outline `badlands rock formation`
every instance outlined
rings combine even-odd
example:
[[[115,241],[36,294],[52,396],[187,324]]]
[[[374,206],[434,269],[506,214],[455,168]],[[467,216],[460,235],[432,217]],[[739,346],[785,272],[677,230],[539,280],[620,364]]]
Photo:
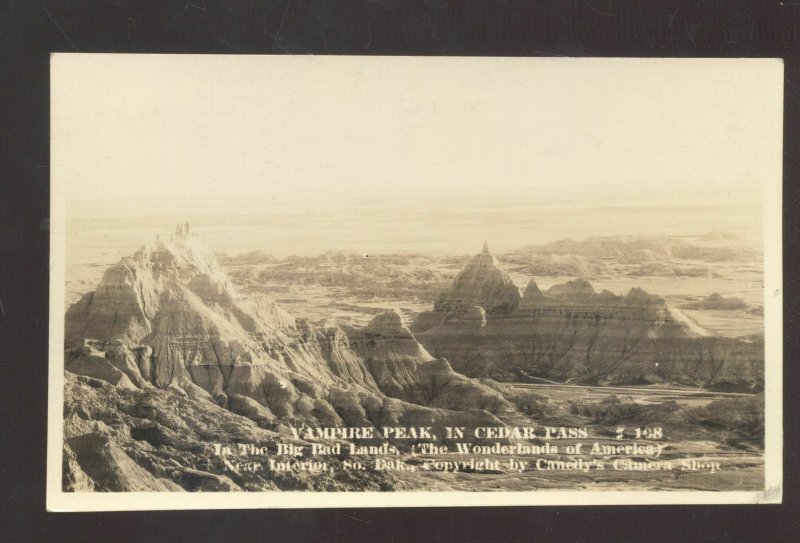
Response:
[[[579,279],[556,285],[543,292],[532,279],[521,298],[504,288],[506,275],[485,249],[467,265],[450,289],[439,298],[444,301],[457,300],[459,303],[437,303],[433,311],[420,314],[411,326],[415,335],[432,355],[447,358],[456,370],[468,375],[510,380],[533,377],[592,384],[639,384],[667,382],[720,389],[757,390],[763,387],[764,341],[749,342],[709,336],[691,325],[679,312],[670,309],[663,299],[635,288],[623,297],[607,291],[597,293],[588,281]]]
[[[505,271],[500,268],[496,259],[490,252],[488,246],[484,244],[482,252],[469,261],[456,278],[452,287],[439,295],[434,304],[434,311],[455,314],[459,314],[470,311],[476,305],[481,307],[490,315],[507,315],[513,312],[520,300],[519,290]]]
[[[67,414],[72,428],[65,440],[65,485],[76,489],[94,486],[106,490],[233,489],[241,484],[205,473],[191,433],[172,407],[176,401],[208,422],[202,431],[224,440],[236,438],[210,422],[216,417],[234,431],[255,432],[261,428],[286,431],[286,424],[317,426],[467,426],[504,424],[495,416],[513,412],[513,408],[497,391],[454,372],[446,360],[434,358],[417,342],[396,311],[379,315],[363,329],[338,327],[318,328],[301,319],[295,319],[273,304],[240,296],[220,268],[213,253],[185,224],[168,240],[158,240],[106,271],[98,287],[69,308],[66,314],[65,370],[83,380],[67,379]],[[171,463],[154,459],[148,444],[186,451]],[[113,405],[92,390],[112,390]],[[272,443],[274,434],[259,434],[258,441]],[[116,428],[101,423],[104,418],[115,422]],[[148,402],[155,406],[145,414],[142,410]]]
[[[63,486],[66,491],[229,491],[252,490],[343,490],[357,488],[368,490],[387,490],[395,487],[394,479],[381,473],[341,470],[341,458],[329,457],[323,459],[337,469],[316,473],[291,471],[274,476],[268,471],[233,470],[223,465],[223,461],[214,451],[214,443],[244,443],[266,448],[274,460],[285,461],[290,457],[276,454],[278,442],[308,445],[301,440],[292,439],[290,432],[278,432],[260,427],[257,423],[208,401],[191,399],[173,390],[160,390],[154,387],[126,389],[115,386],[105,381],[67,372],[65,376],[64,411]]]
[[[274,304],[240,296],[217,264],[213,252],[185,224],[168,240],[158,240],[108,270],[95,290],[68,309],[66,316],[66,370],[103,380],[126,389],[169,389],[194,399],[212,401],[231,410],[257,411],[263,419],[295,417],[310,422],[339,422],[337,403],[383,402],[385,396],[417,404],[461,409],[478,404],[501,412],[510,408],[494,391],[452,372],[447,361],[434,359],[418,343],[395,311],[376,317],[365,329],[317,328],[300,319],[294,319]]]
[[[404,325],[399,312],[391,311],[375,317],[368,326],[360,330],[350,330],[349,335],[351,348],[364,360],[371,375],[382,392],[390,397],[403,399],[418,404],[454,410],[484,409],[493,413],[503,414],[512,411],[509,404],[492,389],[454,372],[446,359],[435,359],[418,343],[409,329]]]

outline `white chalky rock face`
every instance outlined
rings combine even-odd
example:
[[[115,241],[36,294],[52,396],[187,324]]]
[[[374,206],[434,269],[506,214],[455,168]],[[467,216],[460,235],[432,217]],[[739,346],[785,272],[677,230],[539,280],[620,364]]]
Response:
[[[318,328],[294,318],[270,301],[250,299],[238,293],[218,264],[214,253],[185,223],[167,240],[159,239],[107,270],[96,289],[69,308],[66,314],[66,370],[100,379],[121,387],[166,389],[194,399],[207,400],[262,421],[291,417],[313,422],[341,420],[339,411],[355,408],[345,396],[360,406],[382,401],[385,396],[428,406],[444,405],[454,409],[475,407],[468,402],[478,396],[481,404],[503,412],[511,408],[496,392],[453,372],[447,361],[436,361],[416,340],[396,311],[376,316],[365,328]],[[452,389],[432,386],[432,379],[457,382],[462,400],[450,397]]]

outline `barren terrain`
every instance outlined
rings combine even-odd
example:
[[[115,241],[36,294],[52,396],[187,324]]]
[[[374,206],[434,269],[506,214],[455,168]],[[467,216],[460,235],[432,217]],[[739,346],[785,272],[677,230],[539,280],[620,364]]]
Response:
[[[518,382],[499,383],[490,379],[475,380],[515,409],[495,411],[499,423],[512,427],[542,426],[586,428],[588,437],[554,440],[561,449],[577,443],[615,445],[618,428],[626,428],[625,442],[631,442],[634,429],[659,428],[664,434],[656,439],[638,438],[639,444],[666,445],[658,461],[671,462],[676,468],[664,472],[609,469],[622,455],[541,454],[544,460],[600,459],[608,466],[605,470],[525,469],[519,472],[503,466],[510,455],[471,455],[477,461],[500,462],[500,469],[421,469],[426,462],[453,462],[453,454],[419,454],[399,445],[399,459],[406,468],[363,477],[337,476],[316,481],[310,476],[257,480],[230,472],[219,462],[202,460],[209,443],[197,441],[198,436],[224,442],[238,439],[212,424],[219,408],[206,404],[203,394],[179,400],[204,418],[200,428],[194,422],[174,423],[185,416],[170,411],[174,407],[149,388],[142,392],[114,389],[113,394],[92,392],[110,386],[87,376],[68,382],[73,455],[65,458],[66,467],[90,435],[123,451],[97,468],[97,477],[113,487],[118,468],[128,470],[131,479],[150,488],[175,490],[169,481],[186,490],[210,490],[290,488],[345,489],[352,483],[360,488],[449,490],[620,489],[652,489],[753,490],[763,487],[763,395],[715,392],[671,384],[607,387],[566,384],[521,373]],[[641,238],[619,237],[556,242],[498,255],[497,260],[521,292],[533,278],[542,290],[576,279],[589,280],[596,291],[623,294],[637,287],[665,298],[674,319],[696,336],[749,339],[763,336],[763,283],[759,252],[734,236],[721,233],[702,236]],[[316,256],[276,258],[266,250],[233,254],[217,253],[218,264],[240,294],[253,300],[264,299],[319,326],[344,326],[351,338],[378,315],[394,309],[407,326],[430,308],[439,295],[447,289],[471,256],[416,253],[359,253],[332,250]],[[108,267],[135,249],[149,228],[133,227],[110,236],[83,231],[68,259],[65,303],[67,307],[95,288]],[[237,413],[225,411],[226,425],[271,448],[287,435],[287,428],[271,414],[253,417],[264,409],[248,405]],[[717,465],[716,469],[680,469],[683,459]],[[156,401],[163,413],[144,413],[139,406],[143,398]],[[127,412],[121,428],[118,410]],[[136,464],[151,475],[138,474]]]

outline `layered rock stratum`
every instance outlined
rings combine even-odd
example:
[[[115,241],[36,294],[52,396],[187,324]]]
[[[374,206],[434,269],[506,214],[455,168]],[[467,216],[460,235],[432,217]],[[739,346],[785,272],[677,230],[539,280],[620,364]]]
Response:
[[[670,308],[664,299],[634,287],[624,297],[605,290],[598,293],[587,280],[577,279],[542,291],[532,279],[521,297],[504,288],[508,276],[485,248],[465,266],[450,289],[441,295],[433,310],[419,314],[411,326],[415,335],[433,356],[447,358],[456,370],[469,376],[511,380],[533,378],[585,384],[642,384],[669,383],[725,390],[759,390],[763,388],[764,360],[763,337],[747,341],[713,336],[693,323],[676,308]]]
[[[531,416],[544,408],[507,385],[475,377],[490,377],[506,381],[538,379],[587,384],[638,384],[665,383],[733,390],[758,390],[763,387],[763,339],[743,341],[712,336],[663,299],[635,288],[622,297],[607,291],[597,292],[588,281],[579,279],[543,290],[532,279],[522,295],[487,247],[467,263],[450,288],[438,295],[432,310],[418,315],[409,328],[397,310],[380,313],[362,328],[345,324],[319,325],[292,316],[267,299],[241,295],[221,268],[214,254],[185,223],[171,237],[154,241],[107,270],[97,286],[67,310],[65,327],[64,486],[66,490],[137,491],[183,491],[401,489],[404,482],[391,474],[334,469],[329,473],[256,474],[226,469],[213,453],[213,443],[255,443],[280,460],[275,444],[297,439],[290,427],[431,427],[442,436],[444,426],[499,426],[522,417],[507,399]],[[326,457],[333,467],[342,463],[342,457]]]
[[[278,417],[332,418],[336,410],[329,402],[332,390],[340,386],[354,395],[385,396],[426,405],[439,402],[453,405],[464,395],[449,399],[449,389],[441,383],[472,387],[474,395],[487,397],[488,404],[504,407],[492,391],[453,372],[446,360],[436,360],[421,347],[395,310],[378,316],[364,328],[338,327],[321,328],[291,316],[271,302],[240,296],[219,266],[213,253],[185,224],[168,240],[158,240],[106,271],[98,287],[69,308],[66,314],[66,370],[111,382],[122,387],[171,389],[195,399],[211,400],[224,407],[232,406],[231,398],[244,397],[252,399]]]
[[[135,405],[138,399],[159,398],[165,393],[202,411],[224,410],[259,427],[277,429],[283,424],[318,426],[398,426],[461,424],[503,425],[495,415],[512,412],[513,408],[497,391],[453,371],[447,360],[433,357],[419,344],[396,311],[378,315],[365,328],[315,326],[302,319],[295,319],[270,301],[240,296],[217,262],[216,256],[185,223],[168,239],[159,239],[107,270],[96,289],[68,308],[65,318],[65,371],[113,386],[114,392]],[[125,460],[129,432],[103,432],[77,425],[86,431],[68,435],[65,454],[74,487],[97,485],[108,490],[159,489],[166,483],[146,477]],[[200,475],[172,470],[167,479],[185,489],[191,489]],[[111,481],[104,474],[112,464],[138,482]],[[100,458],[90,450],[110,439],[106,456]],[[89,422],[93,418],[76,408],[73,415]],[[68,379],[68,387],[88,387]],[[143,454],[136,438],[132,451]],[[217,480],[213,485],[231,485]]]
[[[456,278],[451,288],[442,292],[437,298],[434,304],[434,311],[458,315],[471,311],[474,306],[480,306],[490,315],[506,315],[512,313],[516,308],[520,300],[520,292],[506,272],[501,269],[497,260],[490,251],[487,244],[484,244],[482,251],[468,262]]]

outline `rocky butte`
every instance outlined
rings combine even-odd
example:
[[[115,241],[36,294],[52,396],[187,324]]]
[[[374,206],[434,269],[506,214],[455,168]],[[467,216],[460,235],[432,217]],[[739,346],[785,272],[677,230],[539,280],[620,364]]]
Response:
[[[623,297],[605,290],[598,293],[587,280],[577,279],[542,291],[532,278],[522,296],[485,245],[483,250],[470,261],[456,278],[451,288],[439,296],[432,311],[419,314],[410,327],[417,338],[433,356],[447,358],[456,370],[469,376],[513,380],[536,378],[583,384],[642,384],[669,383],[723,390],[757,391],[763,389],[764,361],[764,340],[748,341],[701,334],[671,311],[664,299],[634,287]]]

